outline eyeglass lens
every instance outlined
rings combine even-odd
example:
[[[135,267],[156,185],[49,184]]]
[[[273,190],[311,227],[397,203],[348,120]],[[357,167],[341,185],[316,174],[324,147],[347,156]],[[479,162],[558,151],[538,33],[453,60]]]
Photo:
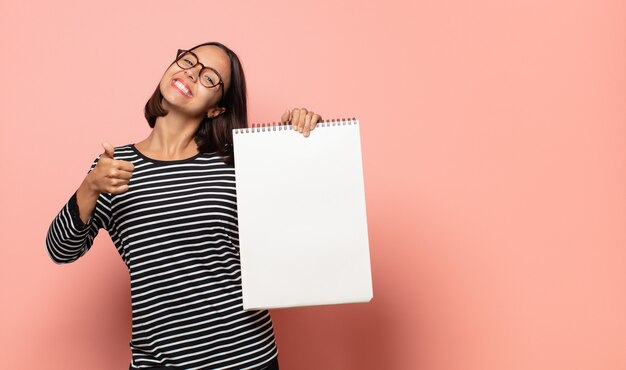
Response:
[[[212,87],[217,85],[220,80],[218,75],[212,70],[208,68],[204,68],[201,73],[200,80],[203,85],[207,87]],[[198,62],[197,58],[192,53],[188,52],[183,52],[176,61],[178,66],[184,69],[188,69],[194,67]]]

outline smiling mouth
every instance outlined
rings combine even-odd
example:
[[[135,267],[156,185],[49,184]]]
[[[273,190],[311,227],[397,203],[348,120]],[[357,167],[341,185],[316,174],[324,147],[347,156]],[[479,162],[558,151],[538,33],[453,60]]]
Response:
[[[192,97],[192,95],[190,91],[186,88],[186,86],[179,81],[175,79],[172,83],[171,85],[181,92],[181,93],[187,97]]]

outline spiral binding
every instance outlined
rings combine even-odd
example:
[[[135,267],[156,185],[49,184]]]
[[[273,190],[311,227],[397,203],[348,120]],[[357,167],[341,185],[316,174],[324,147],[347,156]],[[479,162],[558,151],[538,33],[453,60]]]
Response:
[[[293,130],[291,123],[275,122],[265,123],[252,124],[252,126],[247,128],[233,129],[233,134],[252,133],[259,132],[274,131]],[[315,129],[322,127],[342,126],[349,125],[358,125],[359,121],[355,117],[351,118],[340,118],[318,121],[315,127]]]

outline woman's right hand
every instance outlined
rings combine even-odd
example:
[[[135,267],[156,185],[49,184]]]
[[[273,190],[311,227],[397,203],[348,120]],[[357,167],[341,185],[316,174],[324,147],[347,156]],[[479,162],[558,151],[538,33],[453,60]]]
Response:
[[[101,144],[105,150],[100,156],[97,164],[89,174],[91,178],[90,182],[93,189],[99,193],[121,194],[129,190],[128,184],[135,166],[131,162],[123,160],[118,160],[114,159],[114,147],[106,141]]]

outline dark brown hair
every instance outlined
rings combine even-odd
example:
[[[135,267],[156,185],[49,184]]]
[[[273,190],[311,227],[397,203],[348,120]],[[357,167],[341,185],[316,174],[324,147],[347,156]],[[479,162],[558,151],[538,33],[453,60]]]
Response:
[[[200,152],[217,152],[227,164],[234,165],[232,130],[236,128],[246,128],[248,124],[247,113],[247,96],[244,72],[238,57],[231,49],[218,42],[209,42],[194,46],[191,50],[207,45],[217,46],[224,50],[230,59],[231,77],[229,88],[223,92],[221,104],[227,110],[213,119],[205,116],[195,134],[194,139]],[[154,128],[157,117],[167,115],[168,111],[162,107],[161,102],[163,98],[158,84],[157,87],[145,106],[144,113],[150,127]]]

